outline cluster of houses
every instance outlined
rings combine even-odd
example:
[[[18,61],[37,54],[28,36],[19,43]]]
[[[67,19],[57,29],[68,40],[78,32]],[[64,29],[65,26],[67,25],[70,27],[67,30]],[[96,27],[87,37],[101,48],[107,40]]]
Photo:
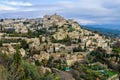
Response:
[[[16,40],[18,39],[25,40],[29,46],[29,52],[33,52],[34,51],[33,56],[34,59],[37,60],[41,61],[44,59],[50,60],[49,59],[51,55],[52,57],[53,55],[54,59],[59,59],[61,55],[65,54],[65,59],[68,65],[70,66],[77,61],[85,61],[86,57],[86,54],[98,47],[102,47],[108,51],[109,52],[111,52],[110,43],[111,45],[111,40],[109,39],[107,39],[103,36],[101,36],[98,34],[88,30],[82,29],[79,24],[75,21],[70,19],[68,20],[67,20],[60,16],[56,14],[52,15],[46,15],[42,18],[32,19],[6,19],[0,20],[0,38],[2,42],[2,39],[7,40]],[[7,34],[27,34],[29,29],[30,30],[33,32],[34,32],[39,29],[43,29],[44,28],[46,29],[46,33],[51,33],[53,34],[49,34],[39,35],[39,37],[32,38],[26,37],[16,37],[18,36],[12,37]],[[4,53],[10,54],[14,54],[15,52],[15,47],[16,45],[20,45],[22,44],[18,41],[19,42],[14,42],[8,43],[3,41],[1,48],[0,46],[0,51]],[[20,52],[24,58],[26,56],[28,55],[25,53],[29,53],[24,48],[20,48]],[[70,45],[67,45],[59,42],[65,39],[66,39],[69,38],[70,40]],[[86,49],[86,51],[73,52],[74,47],[75,48],[77,48],[80,46],[83,50]],[[58,42],[53,43],[51,40],[51,36],[52,37]],[[37,50],[39,52],[35,53],[35,51],[33,50]]]

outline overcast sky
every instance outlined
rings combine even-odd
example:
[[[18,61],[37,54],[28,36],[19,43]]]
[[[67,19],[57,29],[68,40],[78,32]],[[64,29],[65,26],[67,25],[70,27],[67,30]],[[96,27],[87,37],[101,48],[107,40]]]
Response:
[[[33,18],[37,18],[41,17],[46,14],[52,14],[57,13],[66,18],[74,19],[80,23],[83,24],[120,24],[120,0],[0,0],[0,18]]]

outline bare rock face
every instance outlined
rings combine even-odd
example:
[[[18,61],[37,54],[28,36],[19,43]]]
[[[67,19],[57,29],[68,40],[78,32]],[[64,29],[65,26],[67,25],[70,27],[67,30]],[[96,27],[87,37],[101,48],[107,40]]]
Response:
[[[71,74],[67,72],[56,69],[53,68],[52,71],[58,75],[60,80],[75,80]]]

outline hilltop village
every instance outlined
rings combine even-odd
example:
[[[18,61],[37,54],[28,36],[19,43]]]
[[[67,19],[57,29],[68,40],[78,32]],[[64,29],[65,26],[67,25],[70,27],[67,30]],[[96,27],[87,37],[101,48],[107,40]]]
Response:
[[[94,80],[92,79],[99,80],[117,80],[119,71],[118,72],[109,65],[112,64],[118,67],[119,65],[120,59],[119,54],[113,55],[114,51],[112,45],[116,43],[117,42],[110,38],[95,32],[84,29],[79,25],[79,23],[71,19],[66,20],[66,19],[56,14],[52,15],[45,15],[43,18],[29,19],[20,18],[16,19],[1,19],[0,22],[0,51],[2,55],[4,54],[6,55],[13,56],[17,53],[21,54],[18,56],[18,59],[20,55],[22,56],[20,57],[32,66],[33,65],[41,68],[38,71],[42,74],[46,74],[47,71],[51,72],[48,74],[56,74],[53,76],[58,78],[50,79],[41,79],[43,78],[37,79],[31,78],[30,80]],[[11,77],[9,80],[14,80],[14,78],[15,77]],[[4,80],[8,80],[6,76]],[[22,80],[24,79],[15,79],[16,80]],[[7,68],[3,65],[0,65],[1,66]],[[29,79],[30,78],[26,79],[24,80],[29,80]],[[10,71],[8,71],[9,75]],[[2,62],[1,59],[0,62]]]

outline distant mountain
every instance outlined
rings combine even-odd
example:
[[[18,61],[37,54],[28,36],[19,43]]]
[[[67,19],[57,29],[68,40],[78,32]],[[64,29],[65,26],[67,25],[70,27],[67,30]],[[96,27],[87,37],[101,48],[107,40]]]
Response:
[[[115,24],[117,25],[113,24],[115,25],[111,24],[113,25],[107,24],[105,25],[82,25],[82,27],[93,31],[97,31],[101,33],[102,34],[107,35],[105,36],[115,37],[119,37],[120,39],[120,25]]]
[[[95,24],[97,25],[84,25],[86,26],[96,28],[102,28],[115,30],[120,30],[120,24],[107,24],[99,25]]]

